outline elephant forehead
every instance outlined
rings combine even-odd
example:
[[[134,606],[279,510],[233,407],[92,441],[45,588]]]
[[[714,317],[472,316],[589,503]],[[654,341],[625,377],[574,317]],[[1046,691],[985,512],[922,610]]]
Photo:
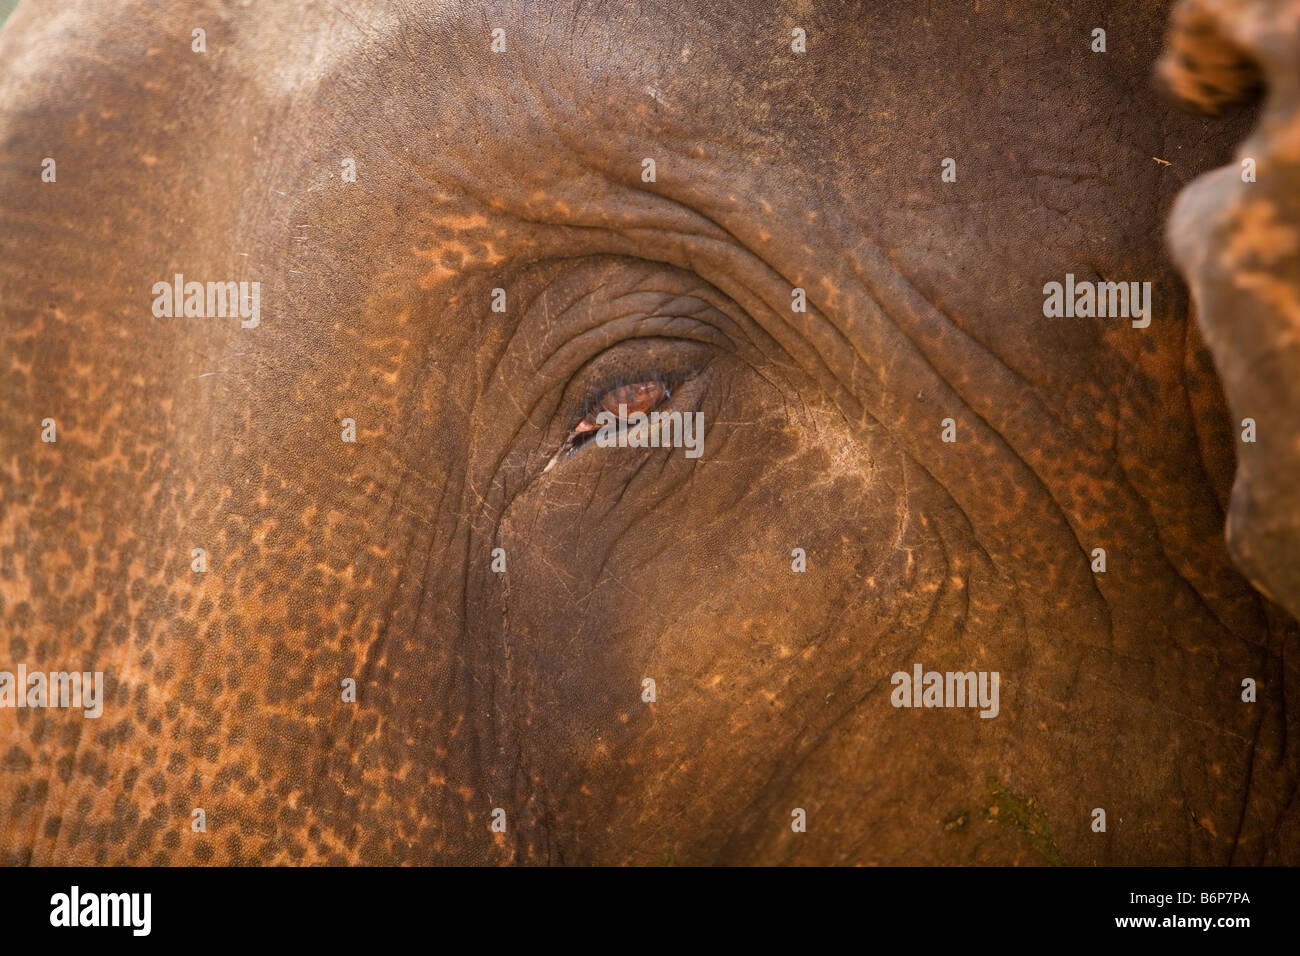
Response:
[[[781,5],[747,9],[743,31],[723,12],[687,18],[672,10],[617,3],[541,16],[531,8],[506,6],[486,18],[434,3],[358,23],[336,21],[296,47],[306,82],[275,86],[275,136],[306,147],[309,160],[286,166],[275,146],[263,152],[258,175],[269,162],[286,171],[285,193],[309,201],[311,220],[380,250],[376,265],[407,256],[420,291],[457,306],[467,279],[552,251],[621,251],[698,268],[745,307],[788,314],[791,288],[802,288],[835,329],[811,340],[819,350],[849,339],[861,355],[884,354],[870,318],[881,300],[867,288],[902,276],[952,322],[1033,381],[1066,388],[1104,371],[1089,367],[1090,356],[1109,351],[1092,323],[1042,323],[1043,284],[1069,273],[1173,280],[1148,237],[1177,180],[1159,177],[1162,129],[1116,107],[1131,91],[1107,72],[1049,70],[1047,64],[1079,60],[1066,31],[1003,14],[951,11],[919,31],[901,13],[875,10],[849,23],[818,21],[813,11]],[[349,202],[328,187],[342,157],[356,161],[360,188]],[[808,53],[794,53],[789,38],[795,26],[808,31]],[[321,74],[312,73],[313,47],[332,46]],[[966,65],[979,82],[956,83],[954,63]],[[906,310],[886,306],[892,323],[910,325]],[[939,177],[951,159],[959,182],[945,185]],[[491,52],[492,30],[504,30],[504,50]],[[984,48],[963,41],[971,35],[989,39]],[[997,107],[984,94],[997,84]]]

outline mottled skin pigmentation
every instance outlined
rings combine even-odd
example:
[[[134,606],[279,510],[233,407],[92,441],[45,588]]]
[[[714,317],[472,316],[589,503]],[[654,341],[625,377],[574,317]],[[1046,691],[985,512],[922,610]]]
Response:
[[[0,38],[0,665],[105,671],[110,695],[98,722],[62,711],[0,710],[0,859],[8,863],[1299,863],[1295,689],[1297,583],[1259,571],[1270,602],[1233,566],[1222,535],[1246,405],[1269,436],[1240,457],[1267,509],[1293,489],[1296,390],[1231,372],[1240,342],[1281,357],[1294,273],[1296,72],[1272,61],[1256,191],[1174,229],[1232,410],[1160,236],[1177,191],[1196,174],[1228,161],[1254,116],[1212,120],[1172,109],[1149,82],[1169,10],[1159,3],[661,3],[193,2],[24,3]],[[544,471],[607,375],[629,385],[641,371],[676,382],[668,407],[705,413],[705,451],[587,447]],[[919,662],[929,669],[999,671],[1001,713],[891,708],[889,675]],[[1154,321],[1043,318],[1041,288],[1065,276],[1154,283]],[[262,321],[153,318],[151,284],[179,272],[193,281],[261,281]],[[1247,570],[1296,567],[1294,540],[1262,532],[1239,539]],[[1250,312],[1239,299],[1264,289],[1277,312]],[[1267,235],[1232,252],[1236,222]],[[807,54],[790,52],[793,27],[807,30]],[[1108,53],[1089,51],[1097,25],[1108,30]],[[1254,58],[1262,41],[1249,32],[1233,41]],[[506,30],[506,52],[489,53],[491,28]],[[942,158],[957,159],[958,182],[941,182]],[[45,156],[57,159],[57,183],[39,181]],[[1258,702],[1241,702],[1242,678],[1258,681]],[[58,443],[40,442],[45,417],[58,421]],[[807,810],[807,833],[791,832],[793,808]]]

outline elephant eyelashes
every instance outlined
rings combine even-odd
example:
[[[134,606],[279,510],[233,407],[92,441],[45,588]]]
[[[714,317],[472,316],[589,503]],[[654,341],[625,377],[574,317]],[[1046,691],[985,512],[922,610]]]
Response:
[[[552,458],[543,471],[549,471],[560,461],[576,452],[596,438],[603,423],[636,413],[648,413],[659,407],[671,397],[672,387],[669,382],[657,378],[611,386],[599,394],[594,401],[588,400],[583,417],[572,429],[558,451]]]

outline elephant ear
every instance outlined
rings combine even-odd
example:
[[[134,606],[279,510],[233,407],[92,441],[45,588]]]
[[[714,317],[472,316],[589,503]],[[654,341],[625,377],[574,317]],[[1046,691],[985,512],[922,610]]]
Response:
[[[1166,236],[1190,289],[1197,320],[1221,377],[1237,437],[1237,467],[1225,531],[1232,558],[1260,591],[1300,618],[1300,0],[1184,0],[1173,11],[1165,53],[1157,70],[1161,83],[1173,97],[1199,112],[1212,113],[1252,96],[1261,85],[1265,96],[1257,126],[1240,146],[1233,164],[1199,177],[1182,192],[1171,214]]]

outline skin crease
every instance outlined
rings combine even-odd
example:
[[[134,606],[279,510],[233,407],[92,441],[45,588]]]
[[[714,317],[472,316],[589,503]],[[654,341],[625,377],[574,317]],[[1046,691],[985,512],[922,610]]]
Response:
[[[1231,157],[1254,117],[1209,120],[1174,110],[1149,82],[1169,10],[1162,4],[727,4],[342,2],[239,4],[106,2],[21,5],[0,37],[0,667],[104,670],[109,693],[99,721],[58,710],[0,711],[0,860],[24,863],[983,863],[1300,863],[1296,802],[1295,621],[1234,570],[1222,535],[1239,434],[1160,231],[1181,186]],[[543,470],[605,385],[641,371],[676,381],[668,408],[705,413],[704,453],[589,447]],[[1000,673],[1000,714],[890,707],[890,674],[913,667]],[[1154,320],[1043,318],[1042,286],[1065,276],[1153,282]],[[150,286],[179,272],[189,280],[262,282],[262,321],[152,317]],[[1088,50],[1096,24],[1109,32],[1105,55]],[[807,29],[808,53],[790,52],[792,27]],[[39,182],[44,156],[57,158],[57,183]],[[44,417],[57,419],[58,443],[38,440]],[[507,52],[489,53],[491,28],[506,30]],[[942,158],[957,159],[957,183],[940,181]],[[1242,678],[1258,681],[1258,702],[1241,702]],[[792,809],[807,810],[807,833],[791,832]],[[207,53],[190,51],[193,28],[206,29]]]

